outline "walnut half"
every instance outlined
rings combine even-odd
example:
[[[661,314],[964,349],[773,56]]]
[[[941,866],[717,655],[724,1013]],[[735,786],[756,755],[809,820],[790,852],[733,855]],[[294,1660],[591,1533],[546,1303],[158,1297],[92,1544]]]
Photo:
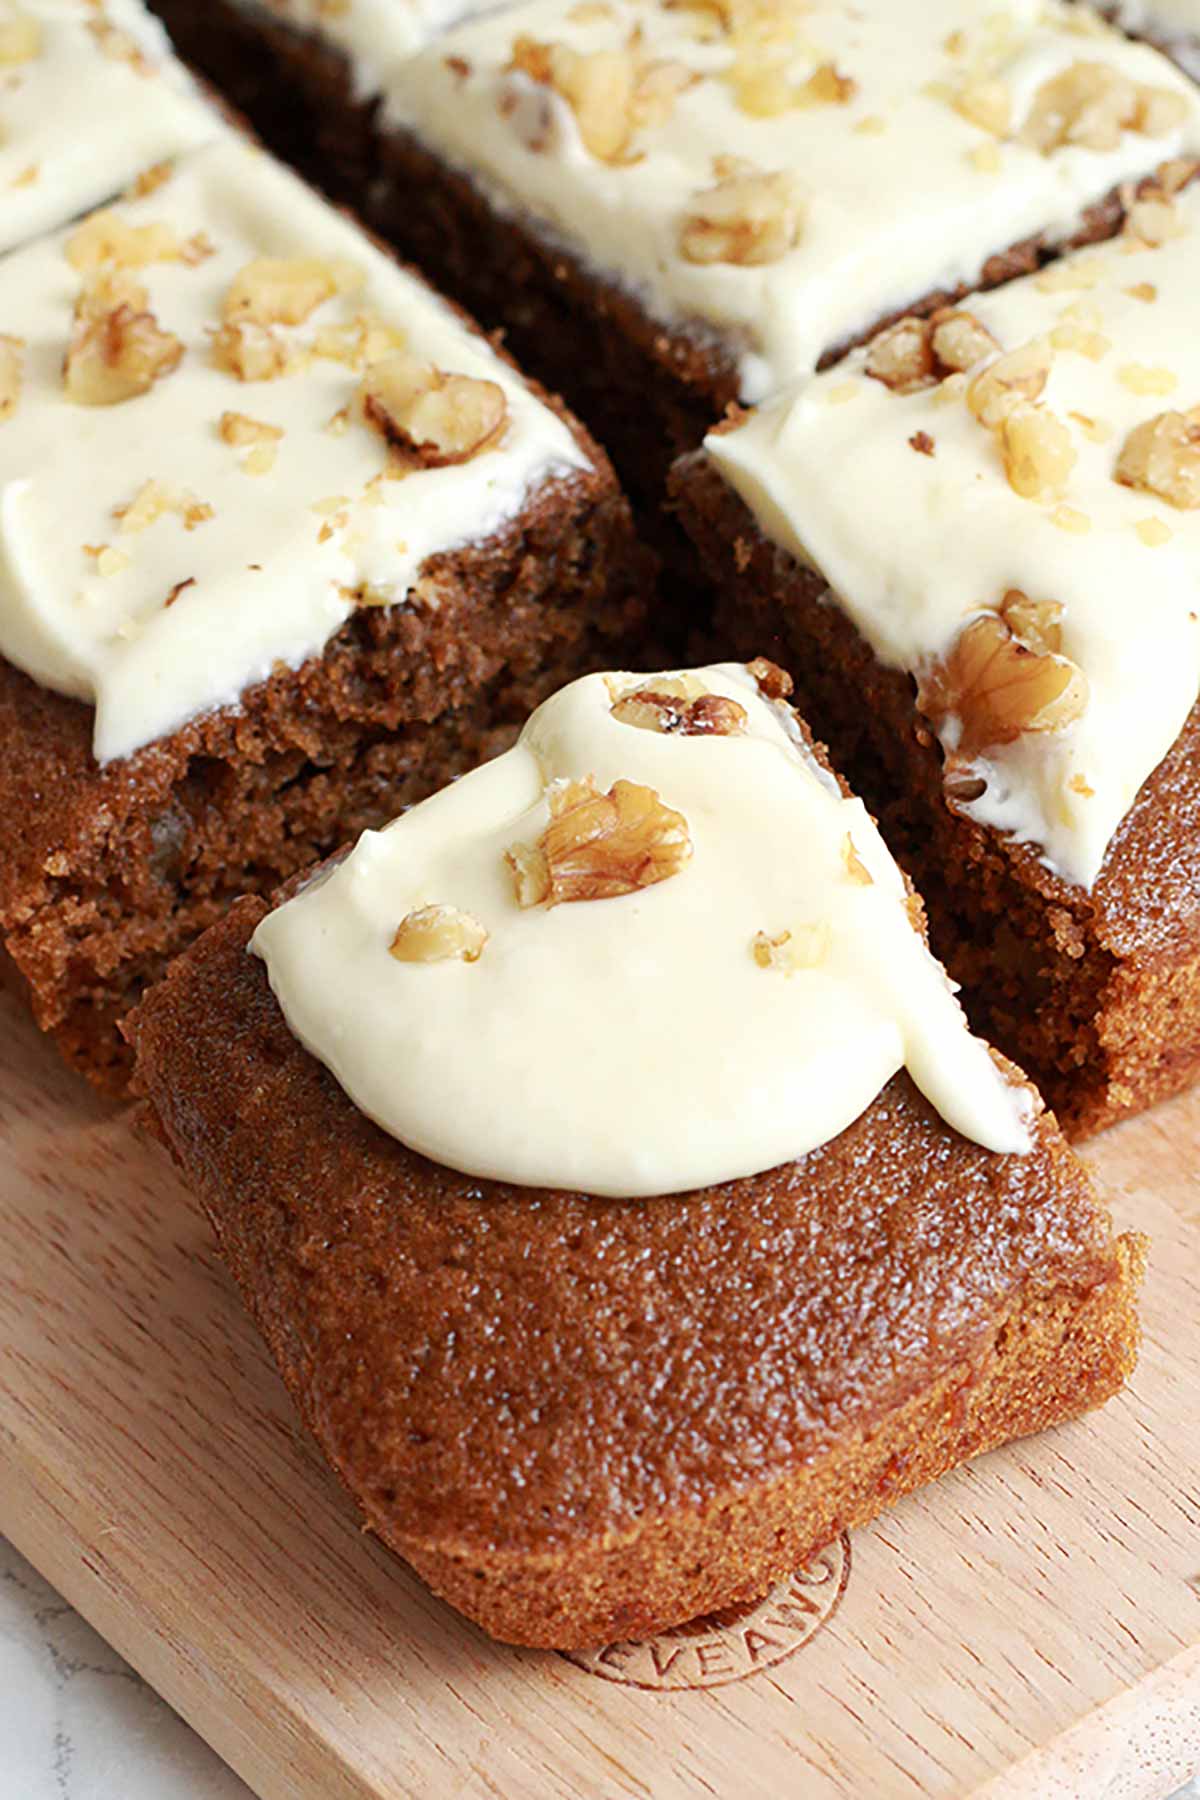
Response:
[[[515,877],[518,903],[523,907],[613,898],[646,888],[680,873],[693,852],[686,820],[662,802],[654,789],[619,779],[606,795],[598,791],[591,777],[554,784],[549,793],[550,822],[535,846],[515,845],[505,854]]]
[[[957,759],[969,759],[988,749],[1014,742],[1026,732],[1047,732],[1065,728],[1083,715],[1089,692],[1084,672],[1058,652],[1060,611],[1043,602],[1040,610],[1017,590],[1009,590],[999,611],[975,618],[961,630],[945,656],[925,669],[919,681],[918,706],[939,731],[950,717],[959,720],[960,731],[954,754]]]
[[[426,468],[463,464],[498,441],[507,423],[507,401],[503,388],[491,381],[442,371],[402,351],[370,367],[360,389],[363,414],[387,441]]]

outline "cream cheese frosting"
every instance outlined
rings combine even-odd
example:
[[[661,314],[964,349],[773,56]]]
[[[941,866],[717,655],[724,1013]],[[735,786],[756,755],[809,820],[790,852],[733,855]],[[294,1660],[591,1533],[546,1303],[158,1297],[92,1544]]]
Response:
[[[248,11],[271,12],[299,30],[333,45],[345,55],[350,67],[352,92],[357,99],[370,99],[379,93],[393,65],[426,45],[452,25],[495,9],[505,0],[334,0],[243,0]]]
[[[912,924],[904,880],[860,801],[846,798],[808,751],[787,708],[763,697],[746,668],[725,664],[684,676],[593,675],[569,685],[535,711],[514,748],[377,832],[366,832],[349,855],[261,922],[252,941],[292,1032],[333,1074],[360,1110],[412,1149],[470,1175],[627,1198],[688,1190],[781,1165],[830,1140],[864,1111],[903,1065],[952,1127],[999,1153],[1029,1148],[1029,1093],[1010,1084],[968,1028],[949,981]],[[623,781],[650,792],[650,821],[666,819],[652,882],[604,897],[585,897],[632,854],[614,838],[576,853],[585,891],[529,889],[528,849],[541,843],[555,881],[570,858],[543,834],[584,782],[593,795],[612,794]],[[712,735],[646,728],[629,694],[672,687],[733,704],[732,730]],[[421,961],[396,956],[416,922],[417,953],[432,909],[459,927],[459,945]],[[594,799],[577,837],[595,842]]]
[[[206,142],[225,129],[218,113],[201,99],[171,51],[164,32],[136,0],[26,0],[0,7],[0,193],[0,250],[9,250],[114,195],[146,167]]]
[[[0,369],[8,384],[0,424],[0,653],[45,685],[95,704],[94,752],[101,763],[124,756],[202,712],[228,704],[281,663],[295,667],[319,651],[359,604],[437,603],[420,585],[427,558],[488,537],[517,515],[538,483],[587,464],[570,431],[452,309],[289,173],[253,147],[233,137],[193,154],[149,192],[62,234],[22,249],[0,265]],[[482,446],[441,467],[399,460],[357,397],[370,360],[382,371],[435,370],[452,380],[436,399],[481,400],[493,433]],[[75,312],[93,282],[141,285],[132,310],[150,309],[151,347],[163,368],[148,390],[114,404],[76,404],[64,379],[63,351],[84,329]],[[230,369],[245,330],[244,355],[262,358],[277,378],[240,380]],[[82,358],[83,386],[110,373]],[[255,323],[285,313],[297,323]],[[104,346],[109,314],[93,334]]]
[[[979,723],[969,763],[983,794],[959,802],[978,820],[1037,846],[1048,865],[1068,881],[1090,888],[1102,867],[1107,847],[1145,779],[1169,750],[1198,696],[1200,635],[1200,189],[1193,185],[1172,202],[1151,200],[1134,209],[1133,224],[1162,240],[1151,246],[1135,231],[963,305],[995,341],[969,369],[905,393],[867,373],[885,362],[878,346],[782,394],[739,427],[709,436],[706,451],[772,540],[819,569],[881,662],[915,672],[942,701],[930,708],[947,751],[962,756],[972,714]],[[1009,741],[987,742],[988,677],[963,665],[964,628],[982,614],[1002,655],[1045,673],[1056,714],[1016,719]],[[1015,399],[1015,427],[992,428],[976,414]],[[999,609],[1040,661],[1010,650]],[[961,691],[946,702],[946,669]]]
[[[382,117],[473,178],[499,210],[513,213],[579,257],[597,276],[632,291],[654,319],[715,336],[737,364],[742,399],[754,402],[896,310],[932,292],[977,282],[988,258],[1034,235],[1060,242],[1078,229],[1084,210],[1122,182],[1200,142],[1200,96],[1157,51],[1129,41],[1084,10],[1048,0],[816,0],[703,0],[671,6],[664,0],[532,0],[457,28],[389,73]],[[1127,130],[1091,118],[1054,142],[1052,84],[1082,63],[1097,80],[1155,100],[1129,103]]]

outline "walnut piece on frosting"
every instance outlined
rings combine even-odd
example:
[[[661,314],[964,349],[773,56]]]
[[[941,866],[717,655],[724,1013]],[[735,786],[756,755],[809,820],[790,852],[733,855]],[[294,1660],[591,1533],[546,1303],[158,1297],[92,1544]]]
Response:
[[[550,822],[535,846],[515,845],[505,854],[514,874],[518,904],[527,907],[612,898],[638,891],[680,873],[693,852],[686,819],[663,803],[654,789],[619,779],[607,794],[599,792],[591,778],[555,783],[549,790]]]
[[[21,392],[23,341],[8,334],[0,334],[0,421],[10,418],[16,408]]]
[[[802,970],[819,968],[827,961],[832,947],[832,931],[825,922],[799,925],[775,934],[759,931],[751,941],[751,953],[757,966],[790,976]]]
[[[337,295],[354,291],[363,281],[362,271],[352,264],[311,258],[274,259],[259,258],[246,265],[235,277],[225,297],[223,315],[226,323],[250,322],[262,326],[296,326],[305,322],[318,307]]]
[[[926,319],[908,315],[881,332],[869,345],[865,366],[867,374],[898,394],[907,394],[938,384],[952,374],[964,373],[1000,348],[991,334],[972,312],[959,308],[942,308]]]
[[[1060,610],[1051,602],[1035,603],[1017,589],[1008,591],[998,611],[974,618],[961,630],[945,656],[926,668],[919,681],[918,705],[939,731],[948,718],[958,720],[959,732],[947,770],[955,769],[955,758],[969,759],[989,749],[1014,742],[1025,733],[1060,730],[1075,722],[1087,707],[1087,679],[1077,666],[1061,654]]]
[[[213,333],[213,360],[216,366],[243,382],[270,381],[286,375],[296,364],[296,359],[290,346],[272,328],[247,321],[225,323]]]
[[[696,73],[677,61],[645,58],[636,35],[626,47],[581,52],[562,44],[546,43],[521,33],[514,41],[509,67],[540,86],[551,88],[571,108],[583,146],[598,160],[617,164],[631,159],[631,140],[638,130],[666,123],[679,94],[700,79]]]
[[[767,700],[777,702],[786,701],[793,691],[794,683],[789,674],[778,665],[763,657],[754,659],[746,665],[747,671],[755,681],[760,692]]]
[[[612,716],[620,723],[665,734],[729,736],[743,732],[748,721],[745,709],[735,700],[705,691],[691,692],[687,679],[666,677],[654,680],[642,687],[628,691],[615,700],[611,708]]]
[[[22,10],[13,8],[9,16],[0,21],[0,67],[15,67],[31,61],[39,54],[42,42],[42,28],[39,20]]]
[[[1102,62],[1078,61],[1040,86],[1019,134],[1021,141],[1046,154],[1071,145],[1098,151],[1117,149],[1124,132],[1131,131],[1150,137],[1166,136],[1187,118],[1187,99],[1171,89],[1140,83]]]
[[[758,266],[778,261],[798,244],[802,227],[802,200],[799,182],[787,171],[766,172],[736,158],[718,159],[716,185],[695,195],[682,221],[679,243],[683,259],[696,264],[728,263],[741,266]]]
[[[64,363],[64,384],[67,398],[76,404],[92,406],[117,404],[149,391],[154,383],[177,368],[184,354],[184,345],[175,335],[161,330],[153,313],[124,303],[102,313],[86,307],[80,311]]]
[[[1120,484],[1154,494],[1180,510],[1200,509],[1200,405],[1185,413],[1175,410],[1163,412],[1132,429],[1125,440],[1116,465],[1115,478]]]
[[[456,960],[472,963],[478,961],[488,940],[488,933],[484,926],[471,915],[451,906],[434,904],[412,909],[399,924],[389,947],[391,956],[400,962],[423,963]]]
[[[212,246],[202,233],[183,240],[167,222],[152,221],[140,226],[131,225],[112,208],[103,208],[92,214],[80,224],[66,244],[65,254],[72,267],[84,274],[108,266],[121,270],[137,269],[159,262],[182,262],[193,267],[212,253]]]
[[[493,381],[444,372],[402,351],[371,366],[360,389],[364,417],[391,444],[427,468],[462,464],[497,441],[507,422],[507,403],[503,388]]]

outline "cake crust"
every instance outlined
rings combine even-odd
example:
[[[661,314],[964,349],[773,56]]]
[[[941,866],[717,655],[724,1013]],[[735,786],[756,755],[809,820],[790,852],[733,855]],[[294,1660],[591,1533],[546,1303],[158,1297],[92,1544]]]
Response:
[[[1140,1244],[1114,1238],[1084,1173],[1045,1114],[1029,1157],[996,1158],[947,1130],[905,1077],[897,1077],[853,1127],[797,1164],[694,1194],[616,1202],[474,1180],[425,1161],[371,1124],[289,1032],[259,962],[245,951],[264,904],[247,898],[183,957],[126,1025],[158,1128],[211,1218],[224,1255],[310,1430],[377,1534],[459,1609],[504,1640],[569,1649],[646,1633],[759,1592],[834,1536],[968,1456],[1101,1403],[1119,1387],[1134,1363]]]

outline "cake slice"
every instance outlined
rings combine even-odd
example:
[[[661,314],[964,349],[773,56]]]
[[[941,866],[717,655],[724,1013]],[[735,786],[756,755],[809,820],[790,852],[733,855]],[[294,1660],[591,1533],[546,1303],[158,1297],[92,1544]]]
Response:
[[[1200,279],[1200,189],[1177,164],[1134,205],[1123,237],[925,322],[907,319],[841,365],[717,431],[678,472],[678,504],[714,581],[722,642],[767,645],[795,674],[802,705],[877,815],[929,906],[934,946],[961,983],[977,1026],[1032,1073],[1068,1131],[1080,1136],[1173,1092],[1200,1074],[1200,423],[1200,344],[1194,322]]]
[[[1115,1236],[1087,1175],[1021,1075],[973,1037],[921,934],[920,908],[863,807],[836,780],[787,706],[781,672],[764,663],[654,676],[588,676],[542,705],[511,752],[359,843],[273,906],[247,898],[176,963],[126,1024],[157,1127],[212,1220],[221,1248],[305,1420],[374,1531],[453,1604],[502,1640],[574,1648],[642,1635],[757,1594],[832,1538],[972,1455],[1095,1406],[1117,1390],[1134,1363],[1140,1242]]]
[[[576,407],[608,447],[634,498],[659,499],[670,453],[693,448],[730,401],[759,402],[782,383],[828,361],[902,311],[930,312],[947,300],[1030,269],[1065,244],[1106,235],[1120,223],[1120,187],[1187,149],[1200,150],[1200,95],[1164,58],[1075,7],[1033,0],[998,11],[986,0],[731,0],[563,5],[560,0],[526,0],[465,23],[392,66],[377,114],[387,185],[376,196],[386,230],[482,319],[505,325],[515,350]]]
[[[0,64],[4,78],[0,106],[0,186],[5,196],[0,219],[0,252],[62,225],[80,213],[117,194],[148,167],[211,140],[226,129],[217,109],[204,100],[173,55],[162,28],[137,0],[23,0],[0,20]]]
[[[637,624],[648,572],[610,468],[585,433],[447,304],[263,152],[233,134],[152,174],[135,195],[0,263],[4,426],[0,438],[0,936],[29,987],[36,1014],[71,1059],[104,1084],[120,1087],[126,1063],[115,1021],[164,962],[243,891],[261,892],[488,754],[552,685],[612,657],[608,644]]]

